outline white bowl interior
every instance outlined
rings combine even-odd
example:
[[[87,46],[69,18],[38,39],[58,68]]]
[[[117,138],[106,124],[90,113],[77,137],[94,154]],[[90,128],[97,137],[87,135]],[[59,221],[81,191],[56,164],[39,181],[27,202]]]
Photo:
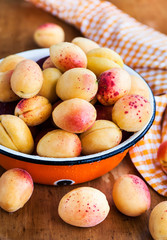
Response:
[[[132,75],[134,75],[138,76],[141,80],[145,82],[149,90],[150,96],[150,100],[152,111],[150,118],[148,122],[144,127],[144,128],[139,131],[134,133],[133,135],[123,142],[116,146],[108,150],[94,154],[89,155],[85,156],[81,156],[73,158],[55,158],[41,157],[36,155],[32,155],[26,154],[12,150],[1,145],[0,146],[0,151],[3,152],[8,153],[14,157],[19,159],[19,157],[26,158],[28,158],[31,162],[31,158],[33,160],[48,161],[55,162],[55,161],[60,162],[64,161],[68,162],[72,161],[76,161],[80,160],[80,161],[84,160],[84,162],[89,159],[100,157],[105,156],[103,155],[111,154],[119,149],[122,153],[121,149],[125,149],[129,147],[125,147],[130,145],[130,146],[134,145],[136,139],[140,138],[140,137],[146,130],[150,124],[150,121],[153,121],[155,112],[155,102],[154,97],[151,90],[148,85],[145,81],[139,74],[129,67],[125,65],[124,64],[124,69]],[[19,53],[17,54],[24,57],[27,59],[31,59],[35,61],[36,61],[44,57],[49,56],[49,50],[48,48],[44,48],[42,49],[36,49]]]

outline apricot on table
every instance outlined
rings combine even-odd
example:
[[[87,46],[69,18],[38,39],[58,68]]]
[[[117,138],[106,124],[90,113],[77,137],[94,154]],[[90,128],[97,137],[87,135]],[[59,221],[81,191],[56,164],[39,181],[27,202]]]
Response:
[[[34,35],[34,40],[38,46],[45,48],[48,48],[53,45],[64,41],[65,35],[65,33],[62,27],[54,23],[46,23],[41,25],[35,30]]]
[[[92,227],[104,221],[108,214],[110,209],[108,202],[105,195],[100,191],[97,189],[90,187],[81,187],[73,190],[69,192],[63,196],[59,203],[58,209],[58,213],[62,220],[69,224],[80,227]]]
[[[4,172],[0,178],[0,207],[6,211],[9,212],[14,212],[23,207],[28,200],[29,200],[33,192],[34,188],[33,180],[30,174],[25,170],[17,168],[13,168]]]
[[[155,206],[151,212],[149,219],[149,229],[150,233],[154,240],[163,240],[167,239],[167,205],[167,201],[163,201],[161,202]]]
[[[113,195],[113,200],[118,210],[122,213],[128,216],[134,217],[140,215],[146,211],[150,208],[151,200],[150,193],[148,188],[146,184],[142,179],[135,175],[129,174],[125,174],[118,178],[115,182],[113,188],[112,197]]]

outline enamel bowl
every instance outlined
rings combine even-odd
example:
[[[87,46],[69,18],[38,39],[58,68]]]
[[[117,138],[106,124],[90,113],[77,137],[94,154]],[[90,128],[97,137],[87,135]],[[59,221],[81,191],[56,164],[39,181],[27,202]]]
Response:
[[[103,175],[111,170],[119,164],[123,159],[127,153],[129,149],[143,137],[152,125],[155,115],[155,100],[151,90],[148,85],[148,87],[150,94],[150,101],[152,108],[152,113],[150,118],[148,122],[143,129],[137,132],[132,135],[126,140],[115,147],[111,149],[95,154],[85,156],[81,156],[73,158],[54,158],[42,157],[35,155],[31,155],[18,152],[5,147],[0,144],[0,165],[5,169],[16,168],[16,167],[24,169],[28,171],[31,175],[34,181],[34,182],[43,184],[54,185],[65,185],[76,184],[92,180]],[[32,50],[20,53],[18,54],[24,57],[36,61],[44,57],[49,55],[49,49],[38,49],[36,50]],[[140,75],[126,65],[123,67],[131,74],[139,76],[143,80]]]

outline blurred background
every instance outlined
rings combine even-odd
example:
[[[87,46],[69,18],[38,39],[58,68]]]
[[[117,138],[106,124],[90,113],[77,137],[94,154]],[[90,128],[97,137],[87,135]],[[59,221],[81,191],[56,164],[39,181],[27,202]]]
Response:
[[[49,13],[45,12],[41,9],[35,7],[30,3],[23,0],[0,0],[0,57],[3,57],[9,54],[31,49],[37,48],[37,46],[34,42],[32,37],[35,30],[38,26],[46,22],[54,22],[62,26],[66,33],[66,41],[70,41],[73,38],[81,35],[80,31],[77,31],[73,26],[69,25],[57,18],[53,16]],[[110,2],[139,21],[150,26],[163,33],[167,34],[166,18],[167,0],[151,0],[110,0]]]

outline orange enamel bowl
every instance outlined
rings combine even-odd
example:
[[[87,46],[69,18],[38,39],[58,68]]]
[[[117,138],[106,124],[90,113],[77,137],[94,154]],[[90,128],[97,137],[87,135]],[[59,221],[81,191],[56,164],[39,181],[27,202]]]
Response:
[[[155,101],[152,92],[148,86],[150,94],[150,101],[152,108],[152,113],[150,118],[148,122],[143,129],[135,133],[130,137],[126,140],[115,147],[111,149],[95,154],[85,156],[81,156],[73,158],[52,158],[42,157],[35,155],[31,155],[18,152],[15,151],[0,145],[0,165],[5,169],[17,168],[21,168],[27,170],[31,175],[34,181],[34,182],[43,184],[54,185],[59,185],[76,184],[81,183],[92,180],[101,176],[108,172],[118,165],[123,159],[131,146],[132,146],[137,142],[144,136],[151,126],[153,122],[155,115]],[[36,61],[44,57],[49,55],[49,49],[38,49],[20,53],[18,54],[24,57]],[[125,69],[131,74],[139,76],[142,79],[134,70],[125,65]]]

